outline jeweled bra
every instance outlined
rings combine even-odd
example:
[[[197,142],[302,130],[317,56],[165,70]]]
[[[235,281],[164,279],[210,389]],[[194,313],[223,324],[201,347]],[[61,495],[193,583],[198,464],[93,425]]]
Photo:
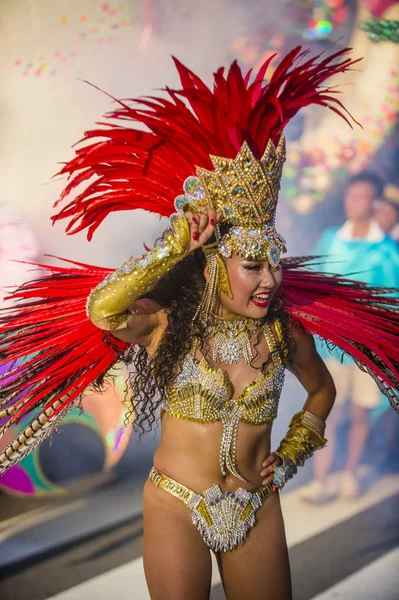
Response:
[[[185,358],[181,371],[170,386],[164,390],[165,408],[171,416],[181,419],[204,423],[222,422],[224,427],[220,450],[220,462],[221,472],[225,476],[230,473],[244,481],[246,480],[239,474],[236,465],[236,447],[239,422],[255,425],[261,425],[272,422],[277,416],[279,400],[284,381],[285,368],[283,354],[275,351],[277,346],[276,340],[270,325],[265,323],[262,328],[271,356],[271,360],[264,371],[260,371],[254,381],[246,386],[241,394],[236,398],[232,398],[234,391],[232,385],[221,369],[212,369],[204,356],[200,360],[195,357],[196,347],[195,343]],[[273,324],[280,341],[282,341],[281,323],[276,319]]]

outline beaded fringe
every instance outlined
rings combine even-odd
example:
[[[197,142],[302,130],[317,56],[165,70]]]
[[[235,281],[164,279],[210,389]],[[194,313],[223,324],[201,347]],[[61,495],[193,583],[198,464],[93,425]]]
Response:
[[[191,511],[191,520],[198,530],[207,546],[215,552],[232,550],[246,538],[250,530],[256,523],[255,514],[262,504],[262,499],[259,493],[252,493],[240,487],[236,492],[222,492],[219,486],[215,484],[203,492],[203,495],[193,494],[188,504]]]

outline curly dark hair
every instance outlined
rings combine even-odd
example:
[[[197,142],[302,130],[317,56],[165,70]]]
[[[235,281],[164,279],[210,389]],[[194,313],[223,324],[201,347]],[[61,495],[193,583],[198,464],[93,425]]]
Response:
[[[154,424],[157,420],[157,410],[163,402],[162,392],[171,381],[171,377],[176,375],[180,372],[184,358],[189,351],[194,337],[196,338],[201,349],[207,348],[207,336],[206,325],[196,318],[194,330],[193,320],[201,300],[206,283],[204,272],[206,261],[202,248],[191,253],[178,263],[173,268],[146,297],[156,299],[166,310],[168,324],[159,346],[154,356],[150,359],[145,348],[141,346],[131,347],[124,361],[134,366],[129,376],[129,384],[131,396],[130,413],[134,412],[133,429],[141,435],[152,430]],[[286,314],[281,308],[277,310],[272,305],[271,310],[282,320],[285,341],[289,338],[289,326]],[[287,347],[277,343],[276,352],[282,357]],[[274,358],[269,356],[262,368]]]
[[[194,333],[193,322],[206,283],[204,274],[205,258],[203,251],[199,249],[191,253],[178,263],[174,267],[157,285],[146,297],[156,299],[166,310],[168,324],[159,346],[154,356],[150,359],[145,348],[141,346],[136,346],[130,350],[129,362],[133,367],[133,371],[129,377],[132,399],[132,410],[134,414],[133,429],[141,435],[151,430],[156,420],[157,410],[162,402],[162,391],[171,380],[171,374],[179,372],[184,358],[189,350]],[[205,338],[201,323],[196,324],[195,335],[201,339]]]

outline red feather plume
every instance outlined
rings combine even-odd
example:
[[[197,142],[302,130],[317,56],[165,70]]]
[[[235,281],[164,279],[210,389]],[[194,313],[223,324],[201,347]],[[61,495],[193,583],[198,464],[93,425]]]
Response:
[[[88,144],[76,150],[76,156],[61,169],[58,175],[67,175],[70,180],[55,206],[65,200],[82,184],[86,187],[53,217],[53,222],[67,218],[66,232],[72,234],[88,228],[88,240],[110,212],[140,208],[168,217],[174,210],[173,199],[181,193],[184,180],[196,172],[196,167],[212,169],[209,154],[231,158],[235,157],[245,140],[255,155],[260,160],[269,139],[276,143],[286,125],[302,107],[315,104],[329,107],[350,123],[343,105],[335,96],[336,90],[321,85],[331,76],[349,69],[357,62],[348,58],[348,49],[342,50],[326,57],[321,54],[305,61],[308,52],[296,47],[281,61],[268,82],[263,79],[273,57],[269,58],[260,68],[252,83],[248,73],[245,77],[237,63],[233,62],[226,75],[221,67],[214,75],[213,91],[198,77],[174,57],[182,88],[178,90],[165,89],[167,98],[153,96],[124,101],[116,100],[119,107],[107,114],[105,118],[128,122],[127,126],[100,122],[98,128],[86,132],[84,139]],[[146,131],[135,129],[136,122],[146,127]]]

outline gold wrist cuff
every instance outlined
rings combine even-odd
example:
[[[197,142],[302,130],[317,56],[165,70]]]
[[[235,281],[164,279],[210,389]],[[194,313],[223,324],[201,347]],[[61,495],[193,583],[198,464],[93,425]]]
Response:
[[[292,418],[289,429],[286,436],[281,442],[276,454],[283,460],[284,466],[288,460],[299,466],[303,465],[306,459],[313,455],[314,451],[325,446],[328,441],[314,428],[315,422],[319,427],[322,420],[307,411],[301,411]],[[312,418],[314,417],[318,420],[316,421]]]

